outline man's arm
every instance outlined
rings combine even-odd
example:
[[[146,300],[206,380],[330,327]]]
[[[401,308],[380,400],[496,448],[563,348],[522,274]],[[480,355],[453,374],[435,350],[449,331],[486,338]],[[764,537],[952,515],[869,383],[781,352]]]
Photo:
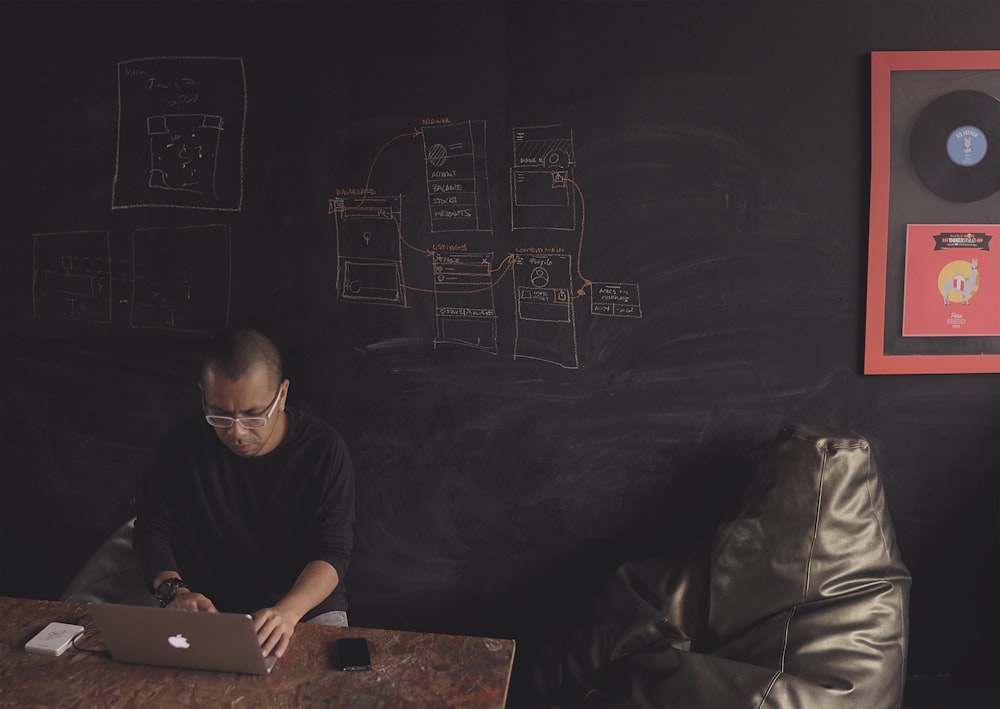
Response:
[[[339,583],[339,576],[335,568],[326,561],[315,560],[308,563],[300,574],[289,592],[272,607],[259,610],[253,614],[255,626],[263,653],[267,655],[273,650],[277,657],[281,657],[287,649],[296,625],[305,614],[321,602],[335,590]]]
[[[169,577],[179,577],[178,564],[174,556],[172,540],[174,536],[175,522],[183,495],[179,489],[180,482],[176,471],[184,469],[180,456],[179,435],[177,429],[172,429],[161,443],[143,481],[137,501],[137,514],[134,527],[133,550],[150,593],[154,592],[160,583]]]
[[[317,518],[305,558],[312,559],[304,567],[289,591],[274,606],[254,612],[255,625],[264,655],[273,650],[278,657],[284,655],[297,624],[304,615],[321,603],[336,590],[347,567],[353,542],[354,505],[355,501],[353,469],[343,439],[335,431],[325,455],[317,456],[323,463],[323,492],[317,503]]]

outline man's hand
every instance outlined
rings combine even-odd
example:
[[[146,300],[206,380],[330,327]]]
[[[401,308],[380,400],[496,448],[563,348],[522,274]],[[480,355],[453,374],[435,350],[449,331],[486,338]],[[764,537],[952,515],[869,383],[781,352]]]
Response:
[[[277,658],[282,657],[288,647],[296,625],[301,616],[298,616],[292,612],[276,607],[272,607],[259,610],[252,614],[254,619],[254,624],[264,657],[268,655],[273,651]]]
[[[191,591],[184,586],[178,589],[173,601],[168,604],[167,608],[192,611],[218,612],[212,601],[202,594]]]
[[[300,574],[291,590],[272,607],[262,609],[253,613],[254,623],[260,645],[265,656],[273,651],[279,659],[287,650],[296,625],[307,612],[318,604],[336,588],[339,582],[338,572],[327,561],[315,560],[308,563]]]

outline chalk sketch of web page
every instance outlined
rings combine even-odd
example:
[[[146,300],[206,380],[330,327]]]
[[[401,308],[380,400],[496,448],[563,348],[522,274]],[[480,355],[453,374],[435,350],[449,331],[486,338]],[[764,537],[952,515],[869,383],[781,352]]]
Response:
[[[575,230],[576,226],[576,195],[572,185],[575,163],[572,130],[561,125],[514,128],[513,132],[513,165],[510,172],[511,223],[513,229]]]
[[[118,128],[111,208],[158,207],[235,211],[242,209],[245,130],[247,95],[243,58],[203,57],[152,57],[118,62]]]
[[[494,355],[498,354],[497,337],[497,320],[494,302],[492,265],[493,253],[435,252],[432,259],[433,268],[436,328],[435,348],[440,344],[451,344],[475,348]]]
[[[514,359],[524,358],[539,360],[570,369],[578,368],[578,351],[572,293],[571,255],[565,254],[539,255],[519,254],[514,257],[514,291],[516,308]]]
[[[228,225],[211,224],[194,226],[136,229],[132,235],[132,277],[130,299],[130,326],[136,328],[165,329],[183,331],[212,332],[228,325],[231,294],[231,233]]]
[[[485,147],[485,120],[427,126],[422,128],[426,177],[432,232],[471,231],[492,232],[492,221]]]
[[[337,292],[339,300],[406,307],[406,291],[401,249],[402,227],[402,197],[398,195],[329,199],[328,214],[333,215],[336,229],[337,262]]]
[[[113,281],[109,231],[85,231],[40,233],[33,235],[33,272],[32,309],[34,317],[54,317],[98,323],[110,323],[112,319]]]

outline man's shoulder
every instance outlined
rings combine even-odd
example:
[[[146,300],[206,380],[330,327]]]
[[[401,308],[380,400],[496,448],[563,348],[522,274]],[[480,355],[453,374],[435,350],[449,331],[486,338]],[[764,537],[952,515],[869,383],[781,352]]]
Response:
[[[331,444],[337,446],[344,446],[344,440],[340,433],[330,424],[324,420],[306,411],[293,407],[288,407],[286,411],[290,418],[293,437],[300,443],[314,442]]]
[[[291,415],[290,437],[282,446],[287,459],[299,461],[316,472],[325,475],[334,474],[340,478],[352,471],[350,454],[342,435],[328,423],[316,416],[297,409],[286,409]]]

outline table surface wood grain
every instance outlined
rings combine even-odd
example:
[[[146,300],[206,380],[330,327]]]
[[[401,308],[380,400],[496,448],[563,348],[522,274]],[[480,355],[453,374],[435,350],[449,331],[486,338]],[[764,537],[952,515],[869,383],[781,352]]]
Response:
[[[93,654],[71,647],[59,657],[28,653],[23,646],[52,620],[94,628],[86,605],[0,596],[0,707],[140,707],[175,706],[232,707],[299,707],[322,706],[367,709],[400,709],[405,707],[500,708],[505,704],[515,648],[514,640],[352,627],[346,628],[299,624],[285,657],[280,658],[269,675],[261,676],[115,663],[106,653]],[[370,644],[372,671],[346,672],[333,668],[333,642],[340,637],[365,637]],[[104,650],[98,633],[82,636],[76,643],[81,648]]]

